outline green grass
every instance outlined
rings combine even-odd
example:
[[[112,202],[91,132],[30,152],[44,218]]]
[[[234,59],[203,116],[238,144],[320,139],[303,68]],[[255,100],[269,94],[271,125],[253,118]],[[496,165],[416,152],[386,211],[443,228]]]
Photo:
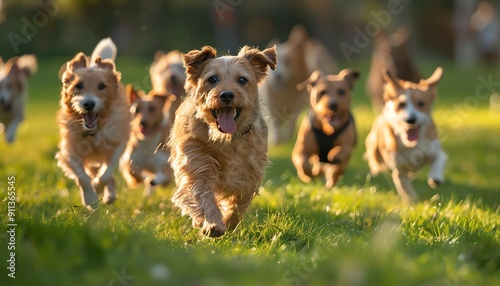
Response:
[[[307,185],[298,180],[290,160],[292,143],[270,149],[271,162],[259,196],[255,198],[238,229],[218,239],[208,239],[201,236],[170,202],[173,186],[159,190],[146,200],[142,198],[142,190],[133,190],[126,187],[122,178],[118,175],[119,200],[113,205],[105,206],[90,214],[81,205],[76,185],[64,177],[54,160],[58,139],[58,130],[55,119],[60,86],[56,74],[64,59],[41,59],[39,73],[32,79],[26,120],[20,127],[16,144],[9,146],[0,141],[0,189],[7,194],[7,176],[16,175],[16,279],[7,278],[7,238],[5,230],[0,235],[0,285],[355,285],[497,285],[500,281],[500,114],[489,112],[487,100],[477,98],[474,94],[480,75],[494,74],[495,70],[486,68],[469,71],[456,71],[451,64],[444,64],[445,76],[439,86],[439,97],[435,106],[435,118],[441,131],[443,146],[450,158],[446,173],[447,183],[434,191],[426,185],[426,168],[416,175],[414,184],[424,201],[413,206],[402,205],[387,174],[370,179],[366,162],[362,158],[364,150],[363,142],[374,117],[364,92],[364,80],[367,74],[367,63],[358,63],[363,75],[355,90],[353,107],[360,139],[346,175],[333,190],[323,189],[321,179]],[[118,65],[125,82],[147,82],[147,61],[120,57]],[[7,226],[7,196],[2,196],[1,226]],[[428,61],[424,66],[425,74],[431,75],[435,63]]]

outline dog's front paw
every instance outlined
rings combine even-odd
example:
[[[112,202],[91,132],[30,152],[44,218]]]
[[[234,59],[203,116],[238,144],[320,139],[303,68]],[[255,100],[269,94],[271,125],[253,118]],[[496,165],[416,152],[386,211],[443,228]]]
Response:
[[[443,181],[439,179],[433,178],[429,178],[428,181],[428,185],[432,188],[434,189],[441,185]]]
[[[226,231],[226,227],[225,226],[221,226],[214,223],[209,223],[205,221],[204,225],[203,226],[200,231],[203,235],[208,236],[213,238],[222,236],[225,232]]]

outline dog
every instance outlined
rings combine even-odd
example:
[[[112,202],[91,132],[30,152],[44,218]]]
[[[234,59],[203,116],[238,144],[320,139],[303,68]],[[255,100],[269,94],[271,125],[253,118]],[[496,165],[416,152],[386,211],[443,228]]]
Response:
[[[91,58],[86,57],[84,53],[79,53],[61,68],[61,76],[62,86],[58,119],[60,130],[59,150],[56,155],[57,164],[64,172],[67,177],[73,179],[79,185],[82,203],[92,210],[97,206],[98,198],[97,194],[103,193],[103,202],[110,204],[116,199],[115,184],[113,173],[126,146],[130,131],[130,115],[124,88],[120,81],[121,75],[116,69],[114,62],[116,55],[116,47],[110,38],[102,40],[97,46]],[[106,60],[100,57],[107,56]]]
[[[366,83],[366,90],[371,99],[373,109],[377,114],[383,109],[384,103],[383,97],[385,80],[382,74],[382,70],[386,69],[401,79],[415,83],[418,83],[422,77],[417,68],[409,52],[408,41],[409,43],[409,31],[404,28],[400,28],[395,32],[388,36],[382,32],[376,39],[372,57],[370,69]]]
[[[175,117],[175,113],[186,94],[184,87],[186,79],[185,69],[183,65],[180,51],[175,50],[167,53],[160,51],[155,53],[154,61],[150,68],[150,75],[152,83],[152,90],[164,91],[174,95],[176,99],[172,102],[170,107],[167,110],[172,121]]]
[[[359,72],[345,68],[337,75],[327,75],[319,70],[312,73],[309,79],[297,85],[298,90],[306,88],[310,94],[310,112],[302,121],[292,153],[292,161],[301,180],[307,183],[313,178],[323,174],[326,180],[325,187],[332,188],[346,169],[353,149],[356,144],[356,132],[354,118],[350,109],[351,93],[355,81],[359,76]]]
[[[264,102],[264,111],[269,130],[270,143],[273,145],[281,144],[291,139],[295,131],[297,120],[300,114],[307,106],[307,92],[297,90],[296,86],[307,79],[314,70],[319,69],[327,73],[331,73],[335,72],[335,63],[332,57],[320,41],[309,38],[306,29],[300,25],[296,25],[292,29],[286,42],[276,44],[276,50],[277,56],[280,62],[275,71],[271,71],[268,78],[263,82],[260,88]]]
[[[199,50],[194,50],[182,55],[187,76],[186,85],[187,96],[178,109],[168,144],[171,151],[170,163],[173,169],[177,188],[172,199],[175,205],[181,208],[183,214],[189,214],[194,228],[201,228],[201,233],[213,237],[221,236],[229,229],[234,229],[259,189],[265,167],[268,163],[267,152],[267,126],[261,114],[258,85],[267,75],[268,68],[275,69],[277,60],[275,46],[262,51],[248,46],[242,47],[237,56],[228,56],[216,57],[216,50],[208,45]]]
[[[371,130],[366,139],[366,154],[371,174],[375,175],[387,169],[392,170],[392,177],[397,191],[405,202],[414,203],[419,199],[413,187],[409,176],[420,169],[425,163],[430,163],[430,171],[428,177],[428,183],[433,189],[444,182],[444,170],[447,159],[446,153],[442,150],[431,112],[433,102],[436,96],[436,86],[441,78],[444,69],[439,66],[428,79],[421,80],[417,83],[401,80],[390,71],[384,71],[383,75],[386,83],[384,90],[384,97],[385,103],[383,111],[375,120]]]
[[[164,146],[170,130],[172,126],[172,118],[164,115],[163,110],[168,110],[171,105],[176,99],[175,95],[162,93],[163,92],[150,91],[146,96],[143,92],[135,90],[132,85],[127,85],[126,91],[130,106],[130,110],[133,117],[130,138],[126,149],[120,161],[120,168],[129,188],[136,188],[138,183],[145,183],[145,195],[149,196],[155,186],[160,185],[166,186],[169,183],[172,172],[168,161],[170,154],[169,150]]]
[[[22,55],[24,56],[10,58],[5,64],[0,57],[0,134],[5,132],[5,139],[8,144],[12,144],[15,140],[17,128],[24,118],[24,109],[25,101],[27,96],[28,82],[29,77],[33,75],[37,69],[37,61],[35,55]]]

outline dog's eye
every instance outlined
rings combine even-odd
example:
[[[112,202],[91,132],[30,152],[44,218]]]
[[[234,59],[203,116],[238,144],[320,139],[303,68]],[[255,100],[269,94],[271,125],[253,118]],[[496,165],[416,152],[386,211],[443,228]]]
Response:
[[[398,109],[402,109],[406,107],[406,103],[404,102],[400,102],[398,105]]]
[[[425,103],[424,101],[419,101],[418,104],[419,107],[424,107]]]
[[[83,89],[84,86],[83,83],[80,82],[76,84],[75,87],[75,88],[79,89]]]
[[[327,94],[327,91],[325,90],[321,90],[319,93],[320,96],[323,96]]]
[[[106,86],[102,83],[101,82],[98,86],[98,89],[101,90],[105,89]]]
[[[218,76],[212,76],[207,79],[207,80],[210,84],[214,84],[220,80],[216,77]]]
[[[238,83],[241,85],[245,85],[248,81],[245,77],[239,77],[238,79]]]
[[[345,94],[345,90],[343,89],[338,89],[337,92],[339,96],[343,96]]]
[[[153,112],[157,109],[153,106],[149,106],[151,107],[148,107],[148,111],[151,112]]]
[[[138,105],[135,109],[135,114],[139,114],[141,111],[140,105],[139,107]]]

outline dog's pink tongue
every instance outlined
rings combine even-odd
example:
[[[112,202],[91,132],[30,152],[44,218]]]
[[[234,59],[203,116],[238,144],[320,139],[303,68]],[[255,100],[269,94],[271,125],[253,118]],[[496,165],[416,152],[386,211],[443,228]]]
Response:
[[[98,114],[94,112],[88,112],[90,113],[85,113],[84,116],[85,125],[87,128],[91,128],[95,127],[97,120],[97,118]]]
[[[407,131],[407,137],[408,141],[412,142],[417,140],[418,138],[418,129],[416,128],[412,128]]]
[[[218,123],[221,130],[225,133],[234,133],[237,129],[235,120],[234,119],[234,113],[235,109],[233,108],[221,108],[223,109],[219,109],[219,114],[217,120]]]

